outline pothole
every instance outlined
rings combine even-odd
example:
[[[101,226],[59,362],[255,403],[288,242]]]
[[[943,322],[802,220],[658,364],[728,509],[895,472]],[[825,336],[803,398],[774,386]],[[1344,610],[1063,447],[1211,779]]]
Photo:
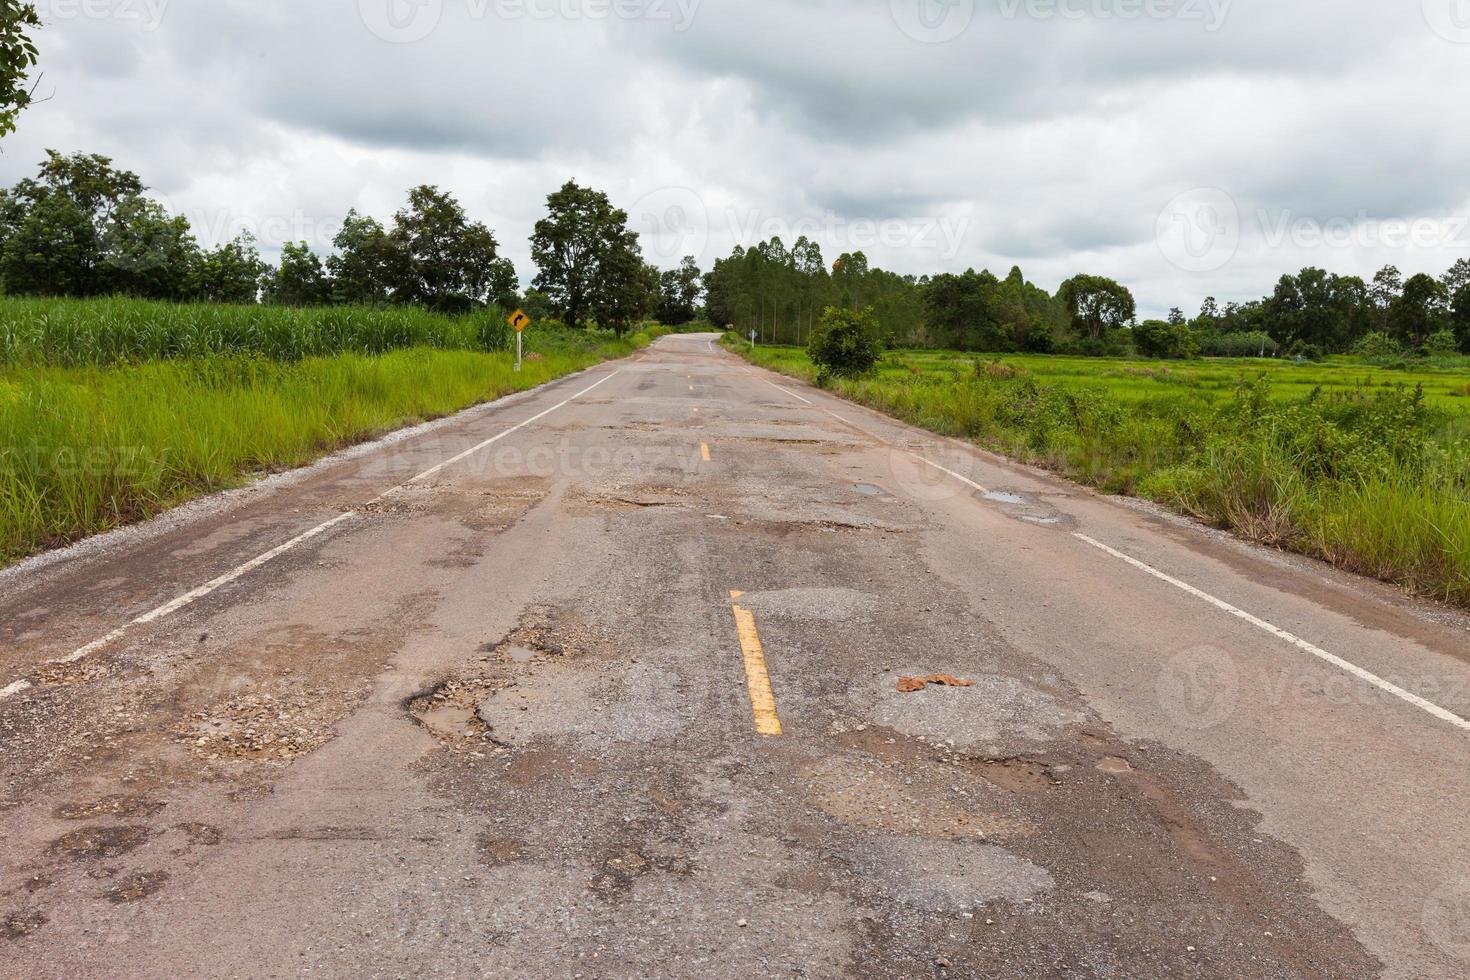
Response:
[[[55,852],[82,859],[111,859],[127,854],[146,843],[150,834],[147,826],[119,826],[115,827],[88,827],[71,832],[53,842],[50,849]]]
[[[471,678],[446,681],[427,694],[412,701],[408,707],[410,715],[442,743],[456,751],[478,752],[494,741],[490,727],[476,716],[476,709],[479,703],[504,687],[507,683],[485,678]]]
[[[88,820],[106,816],[123,818],[144,817],[152,816],[164,807],[165,803],[137,795],[119,795],[107,796],[95,801],[63,803],[54,809],[53,814],[57,819],[71,821]]]
[[[292,760],[315,750],[335,737],[335,722],[346,715],[361,693],[322,689],[259,691],[235,696],[193,715],[191,720],[175,728],[173,734],[178,741],[190,744],[193,755],[208,760]]]
[[[104,894],[108,901],[118,904],[123,904],[138,901],[155,894],[162,889],[170,877],[167,871],[155,871],[134,873],[107,890]]]
[[[1045,763],[1021,757],[986,759],[967,759],[961,765],[994,786],[1013,793],[1032,794],[1046,792],[1060,785],[1060,781],[1056,779],[1050,766]]]

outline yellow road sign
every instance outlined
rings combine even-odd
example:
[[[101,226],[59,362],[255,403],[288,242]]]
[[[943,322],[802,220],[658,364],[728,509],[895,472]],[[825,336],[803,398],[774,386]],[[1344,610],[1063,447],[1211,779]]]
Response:
[[[526,327],[530,325],[531,320],[522,310],[518,310],[509,317],[507,321],[518,333],[524,331]]]

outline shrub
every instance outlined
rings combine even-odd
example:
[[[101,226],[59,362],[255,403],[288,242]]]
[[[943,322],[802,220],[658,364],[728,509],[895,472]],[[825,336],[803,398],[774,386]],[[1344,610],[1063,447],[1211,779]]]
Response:
[[[1401,347],[1398,342],[1385,333],[1378,331],[1374,331],[1366,334],[1355,343],[1351,352],[1359,356],[1374,357],[1382,357],[1395,355],[1401,352]]]
[[[882,352],[878,324],[871,307],[858,311],[829,307],[823,313],[809,346],[809,355],[819,369],[818,381],[831,377],[855,377],[870,373],[875,367]]]
[[[1238,358],[1253,357],[1275,357],[1280,351],[1279,343],[1263,331],[1253,331],[1213,335],[1201,337],[1201,351],[1205,356]]]
[[[1424,353],[1432,356],[1441,355],[1454,355],[1457,351],[1457,339],[1452,330],[1440,330],[1430,335],[1425,342],[1423,348]]]
[[[1187,325],[1170,323],[1160,320],[1145,320],[1133,329],[1133,343],[1141,356],[1156,358],[1189,358],[1198,355],[1200,345]]]

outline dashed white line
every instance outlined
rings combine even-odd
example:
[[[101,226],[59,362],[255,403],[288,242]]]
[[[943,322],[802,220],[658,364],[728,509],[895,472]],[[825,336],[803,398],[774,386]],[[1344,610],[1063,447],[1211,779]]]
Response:
[[[808,405],[813,405],[813,402],[796,393],[778,385],[766,379],[762,378],[760,380],[764,383]]]
[[[1165,573],[1140,560],[1123,553],[1084,534],[1074,533],[1078,539],[1132,566],[1279,638],[1316,657],[1460,729],[1470,731],[1470,722],[1448,710],[1398,686],[1295,635]]]
[[[357,511],[347,511],[242,564],[195,589],[135,618],[127,623],[92,641],[66,656],[49,662],[53,664],[73,663],[105,648],[120,639],[133,627],[155,622],[205,597],[298,546],[357,516]],[[595,383],[554,406],[443,462],[380,495],[378,499],[428,477],[472,455],[562,408],[616,376],[621,371],[614,371]],[[18,680],[0,689],[0,700],[19,694],[33,686],[27,680]]]

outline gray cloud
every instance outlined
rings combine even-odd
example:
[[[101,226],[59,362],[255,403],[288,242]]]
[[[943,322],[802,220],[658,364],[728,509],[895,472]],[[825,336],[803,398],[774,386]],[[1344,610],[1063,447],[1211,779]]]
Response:
[[[939,15],[970,9],[959,0],[746,0],[742,3],[642,0],[640,17],[589,0],[216,0],[206,3],[116,1],[109,17],[51,16],[40,39],[50,101],[31,110],[0,153],[0,181],[31,174],[45,147],[103,152],[140,174],[209,240],[257,229],[268,252],[297,236],[324,247],[349,206],[388,218],[412,183],[445,185],[495,230],[526,279],[531,273],[525,241],[548,193],[570,176],[605,188],[650,233],[673,215],[691,223],[649,253],[666,266],[687,246],[706,264],[752,234],[814,227],[828,257],[864,241],[872,262],[905,273],[1019,264],[1047,287],[1082,269],[1116,276],[1136,288],[1143,311],[1263,294],[1281,273],[1310,263],[1364,275],[1389,261],[1408,271],[1440,271],[1470,246],[1446,232],[1404,246],[1380,231],[1328,244],[1280,234],[1279,216],[1324,226],[1425,218],[1447,227],[1470,210],[1470,136],[1452,110],[1470,97],[1470,47],[1434,33],[1419,3],[1386,4],[1372,0],[1147,0],[1168,16],[1116,17],[1142,0],[976,0],[973,17],[945,43],[927,43],[960,23]],[[1218,187],[1239,217],[1239,243],[1226,263],[1203,272],[1181,267],[1156,240],[1161,214],[1183,191]],[[953,243],[938,248],[919,232],[937,221],[956,231]],[[865,237],[868,224],[908,222],[912,234]],[[122,14],[143,9],[161,11],[156,23]]]

